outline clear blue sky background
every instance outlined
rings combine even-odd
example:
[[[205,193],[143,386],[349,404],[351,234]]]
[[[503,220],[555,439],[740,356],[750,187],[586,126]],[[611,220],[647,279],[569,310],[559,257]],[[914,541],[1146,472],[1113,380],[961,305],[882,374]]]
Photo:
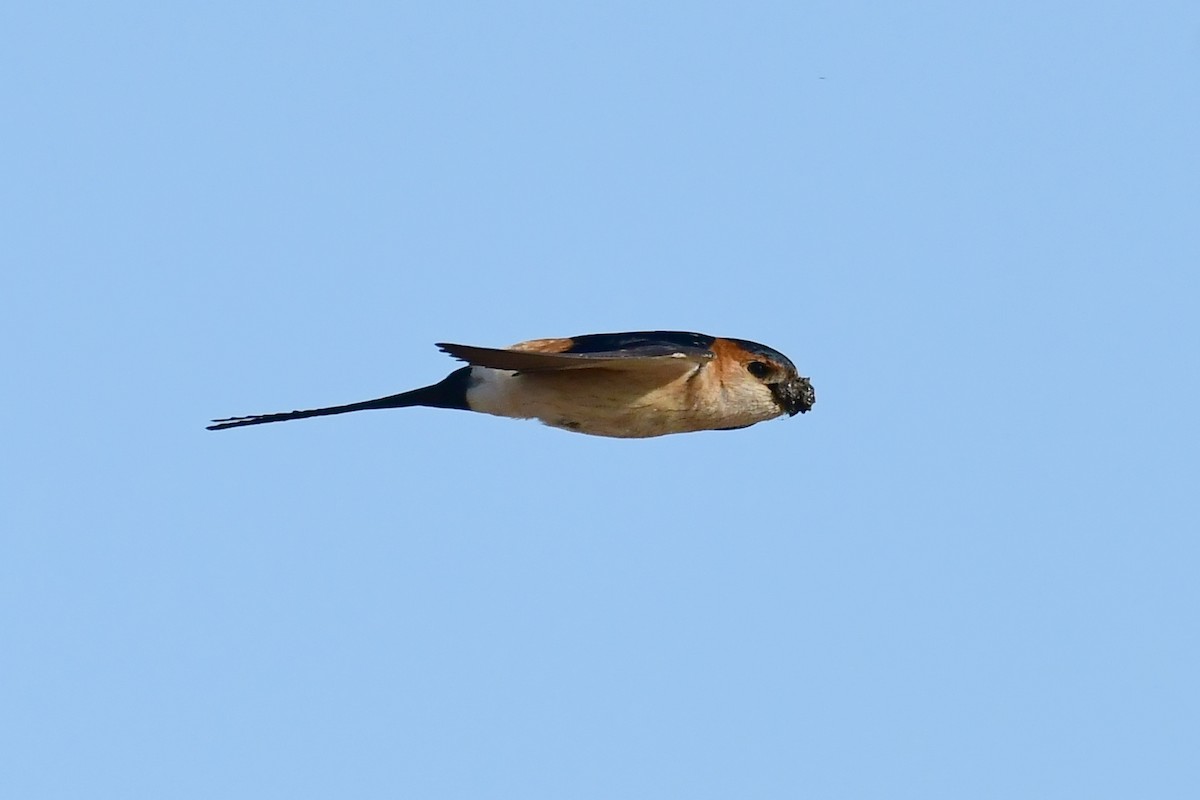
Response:
[[[8,798],[1195,798],[1200,790],[1200,526],[1196,419],[1200,232],[1200,12],[1194,3],[542,3],[501,4],[6,4],[0,12],[4,401],[0,584],[0,796]],[[788,353],[817,386],[814,413],[741,431],[628,442],[590,438],[519,422],[435,409],[378,412],[219,433],[203,431],[207,418],[359,400],[434,382],[455,366],[431,345],[444,340],[499,346],[529,337],[672,327],[759,340]]]

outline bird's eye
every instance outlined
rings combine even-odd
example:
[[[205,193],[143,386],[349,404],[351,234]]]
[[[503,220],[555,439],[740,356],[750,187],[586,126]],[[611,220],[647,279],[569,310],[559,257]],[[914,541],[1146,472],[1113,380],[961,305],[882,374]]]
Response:
[[[756,378],[762,379],[769,375],[771,371],[770,367],[766,363],[759,361],[752,361],[747,366],[747,370]]]

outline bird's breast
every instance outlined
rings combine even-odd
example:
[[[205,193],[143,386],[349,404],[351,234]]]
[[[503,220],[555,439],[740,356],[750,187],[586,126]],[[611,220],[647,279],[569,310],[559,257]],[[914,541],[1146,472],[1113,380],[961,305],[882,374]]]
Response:
[[[471,410],[512,418],[536,418],[548,425],[587,434],[623,438],[643,438],[693,431],[747,426],[781,414],[765,387],[757,394],[741,386],[730,387],[704,364],[679,374],[607,369],[586,369],[523,373],[474,367],[466,397]]]

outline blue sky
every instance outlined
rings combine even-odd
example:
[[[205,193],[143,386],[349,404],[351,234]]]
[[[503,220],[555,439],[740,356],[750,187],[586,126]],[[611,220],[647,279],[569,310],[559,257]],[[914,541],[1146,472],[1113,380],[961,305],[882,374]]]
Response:
[[[1128,3],[374,4],[10,4],[0,11],[4,260],[0,296],[5,372],[4,501],[0,510],[0,794],[6,797],[857,798],[1193,798],[1200,781],[1196,372],[1200,199],[1200,14],[1192,3]],[[817,387],[813,413],[737,431],[628,442],[579,436],[527,423],[430,409],[375,412],[217,433],[202,430],[209,417],[357,401],[434,382],[454,367],[433,341],[499,346],[529,338],[648,328],[695,330],[762,341],[788,354]]]

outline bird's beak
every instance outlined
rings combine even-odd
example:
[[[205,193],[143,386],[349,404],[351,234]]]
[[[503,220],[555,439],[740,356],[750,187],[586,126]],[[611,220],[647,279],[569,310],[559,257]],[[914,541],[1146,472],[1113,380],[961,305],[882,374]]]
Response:
[[[772,392],[781,408],[790,416],[809,411],[815,403],[815,392],[808,378],[798,376],[796,379],[771,385]]]

